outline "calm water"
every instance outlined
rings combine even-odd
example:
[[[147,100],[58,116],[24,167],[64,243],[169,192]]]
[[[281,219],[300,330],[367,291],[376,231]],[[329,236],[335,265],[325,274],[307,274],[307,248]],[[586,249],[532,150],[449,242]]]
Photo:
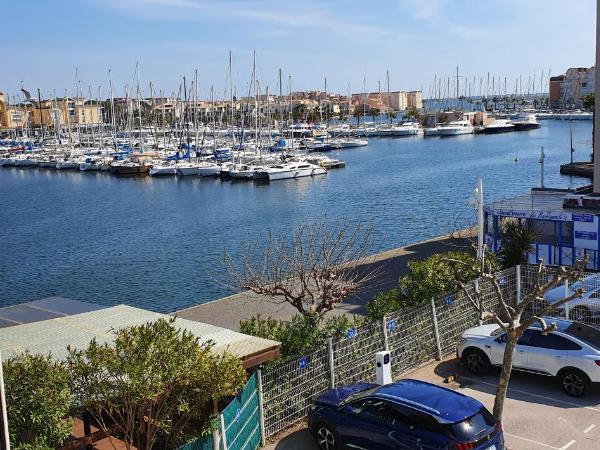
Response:
[[[373,222],[380,248],[392,248],[439,235],[474,221],[467,203],[479,175],[483,177],[486,200],[521,194],[539,183],[539,148],[544,145],[546,156],[546,186],[565,187],[586,184],[586,179],[559,176],[559,164],[569,159],[569,124],[546,120],[540,130],[491,136],[480,135],[451,138],[421,138],[371,139],[368,147],[348,150],[335,155],[347,161],[346,169],[334,170],[322,177],[274,182],[269,185],[202,179],[115,178],[111,175],[7,168],[0,169],[0,307],[52,295],[110,305],[124,303],[162,312],[178,309],[228,294],[223,282],[223,253],[225,248],[235,253],[243,243],[263,239],[271,228],[275,233],[288,230],[305,221],[317,221],[326,213],[330,220],[353,219]],[[575,159],[587,159],[591,150],[591,122],[573,122]]]

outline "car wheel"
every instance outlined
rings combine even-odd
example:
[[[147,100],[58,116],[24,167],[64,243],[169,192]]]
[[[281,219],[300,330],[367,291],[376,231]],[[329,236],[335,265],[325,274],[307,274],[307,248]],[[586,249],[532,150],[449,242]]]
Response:
[[[318,445],[321,450],[337,450],[340,448],[337,435],[333,429],[329,425],[323,424],[319,424],[316,428],[315,436]]]
[[[589,386],[589,381],[586,375],[579,370],[571,369],[567,369],[562,372],[559,377],[562,389],[568,396],[579,398],[585,395]]]
[[[592,318],[591,312],[587,307],[581,306],[579,306],[574,308],[569,317],[573,320],[586,323],[590,323],[591,321],[591,316]]]
[[[465,365],[470,372],[477,375],[482,375],[486,374],[489,370],[490,366],[490,362],[488,357],[483,351],[474,348],[470,348],[465,350],[462,355],[462,360]]]

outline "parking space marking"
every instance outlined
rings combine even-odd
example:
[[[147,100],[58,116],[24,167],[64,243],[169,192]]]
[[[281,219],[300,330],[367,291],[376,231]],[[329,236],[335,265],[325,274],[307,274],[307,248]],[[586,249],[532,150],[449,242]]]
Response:
[[[586,428],[583,432],[585,434],[589,433],[590,431],[596,427],[596,425],[595,424],[591,424],[590,426]]]
[[[576,441],[574,440],[572,440],[566,444],[562,447],[561,446],[560,450],[565,450],[567,449],[576,443]]]
[[[543,447],[552,449],[557,450],[561,450],[569,447],[564,447],[560,448],[537,441],[532,439],[526,438],[508,433],[505,430],[504,435],[509,437],[514,438],[527,442],[539,445]],[[569,442],[569,446],[572,445]],[[576,441],[572,441],[573,443]]]
[[[600,412],[600,409],[589,406],[584,406],[576,403],[558,399],[533,393],[526,391],[514,388],[509,387],[509,390],[547,400],[559,403],[566,405],[573,406],[597,412]],[[497,387],[497,384],[492,383],[481,380],[463,376],[460,376],[458,380],[460,383],[460,378],[464,379],[469,380],[475,383],[479,383],[489,385],[487,386]]]

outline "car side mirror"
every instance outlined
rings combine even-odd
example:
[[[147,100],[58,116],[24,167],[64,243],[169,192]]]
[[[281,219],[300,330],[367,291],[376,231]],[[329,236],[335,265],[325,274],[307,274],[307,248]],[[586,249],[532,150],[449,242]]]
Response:
[[[352,415],[354,414],[354,410],[351,405],[345,405],[341,408],[341,412],[347,415]]]

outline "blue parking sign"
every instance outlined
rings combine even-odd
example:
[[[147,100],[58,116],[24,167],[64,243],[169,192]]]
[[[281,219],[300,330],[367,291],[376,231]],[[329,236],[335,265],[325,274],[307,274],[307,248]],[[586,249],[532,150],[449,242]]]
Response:
[[[388,323],[388,328],[390,331],[394,331],[396,328],[396,324],[395,320],[390,320]]]
[[[307,358],[305,357],[301,357],[299,360],[299,361],[298,365],[300,369],[304,369],[306,367],[307,363]]]
[[[453,297],[449,295],[444,300],[445,305],[452,305],[454,300],[453,301]]]

